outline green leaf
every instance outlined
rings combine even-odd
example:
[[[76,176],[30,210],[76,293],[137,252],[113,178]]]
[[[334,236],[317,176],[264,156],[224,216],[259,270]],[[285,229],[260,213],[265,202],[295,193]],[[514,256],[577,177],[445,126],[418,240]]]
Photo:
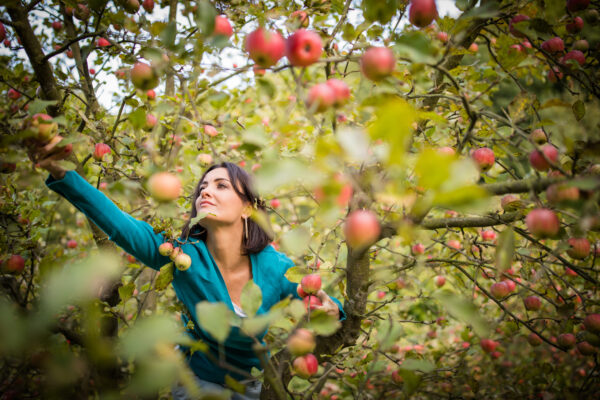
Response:
[[[403,378],[403,389],[405,393],[409,396],[416,391],[421,381],[421,377],[410,370],[402,368],[398,370],[399,375]]]
[[[39,113],[45,113],[47,108],[50,106],[58,104],[56,100],[43,100],[36,98],[36,99],[29,103],[28,114],[33,115]]]
[[[201,328],[207,332],[216,340],[222,344],[228,337],[231,327],[232,311],[223,303],[213,303],[206,301],[201,301],[196,306],[196,315]]]
[[[260,148],[267,146],[269,142],[269,139],[265,133],[263,128],[260,126],[254,126],[245,130],[242,135],[242,139],[244,143],[249,143],[254,145]]]
[[[412,125],[416,118],[416,113],[412,106],[405,101],[400,99],[394,99],[382,105],[377,109],[375,122],[369,126],[368,130],[370,137],[374,140],[381,139],[390,145],[390,153],[389,164],[401,164],[404,160],[406,149],[412,135]]]
[[[369,157],[369,140],[361,129],[351,128],[343,128],[338,130],[336,136],[338,142],[352,161],[359,162],[366,161]]]
[[[500,275],[505,271],[509,269],[511,265],[514,254],[515,246],[515,239],[513,231],[511,227],[507,227],[499,236],[498,241],[496,248],[496,266],[498,271]]]
[[[422,31],[413,31],[402,35],[398,38],[394,47],[395,52],[400,56],[409,58],[416,63],[435,63],[436,60],[434,56],[436,50],[431,41]]]
[[[160,33],[160,38],[164,46],[169,49],[173,49],[174,47],[177,31],[177,25],[175,21],[170,21],[166,26]]]
[[[306,252],[308,248],[310,242],[311,236],[309,230],[303,226],[299,226],[294,229],[288,231],[282,235],[281,239],[281,243],[282,247],[286,252],[297,255]]]
[[[128,358],[133,358],[154,357],[154,352],[158,343],[178,343],[187,337],[178,323],[166,315],[154,315],[150,317],[142,319],[138,319],[135,325],[126,331],[120,341],[119,348],[121,354]]]
[[[487,337],[491,325],[480,315],[479,310],[472,302],[460,296],[460,294],[452,292],[448,290],[443,290],[434,294],[440,304],[444,306],[453,317],[466,323],[471,325],[476,333],[481,337]]]
[[[296,283],[300,283],[303,277],[308,274],[311,273],[309,269],[305,267],[304,267],[295,266],[290,268],[286,271],[285,276],[290,282]]]
[[[243,310],[249,317],[254,316],[260,307],[262,303],[262,292],[259,286],[255,284],[253,280],[249,280],[244,287],[241,294],[241,305]]]
[[[274,191],[280,186],[286,184],[290,184],[299,179],[307,177],[307,166],[295,159],[279,159],[277,160],[269,161],[262,164],[261,168],[258,169],[255,174],[257,190],[261,193],[270,193]]]
[[[192,227],[196,224],[202,219],[206,217],[206,216],[210,214],[206,212],[199,212],[196,216],[191,219],[190,222],[189,226]]]
[[[417,359],[407,358],[402,363],[402,368],[407,370],[416,371],[421,371],[425,373],[431,372],[435,369],[435,365],[427,360],[421,360]]]
[[[202,34],[207,37],[211,35],[214,29],[214,25],[215,17],[217,13],[213,5],[209,1],[205,0],[201,0],[196,3],[198,8],[195,14],[195,21]]]
[[[450,176],[450,166],[456,157],[447,154],[443,154],[433,149],[425,149],[419,156],[416,162],[415,169],[415,173],[419,180],[419,185],[426,189],[436,189],[442,186],[447,181]]]
[[[330,315],[326,313],[322,310],[313,310],[310,314],[310,320],[307,325],[307,328],[312,330],[318,335],[325,336],[329,336],[335,333],[341,326],[339,319],[334,316]]]
[[[225,385],[230,388],[236,392],[243,394],[245,393],[245,385],[239,382],[233,378],[228,374],[226,374],[225,377]]]
[[[298,376],[293,376],[291,380],[289,381],[288,385],[288,389],[292,392],[298,393],[302,393],[307,391],[311,385],[309,381]]]
[[[135,282],[131,282],[127,284],[119,287],[118,289],[119,295],[121,299],[121,302],[124,303],[129,299],[131,298],[136,287]]]
[[[173,278],[174,268],[174,264],[171,262],[162,267],[158,276],[155,281],[154,287],[156,291],[161,291],[167,288],[170,283],[172,282]]]
[[[403,327],[399,324],[395,324],[391,321],[385,320],[377,324],[377,334],[376,338],[379,343],[379,351],[387,351],[393,346],[403,333]]]
[[[258,336],[263,334],[267,329],[271,323],[281,317],[282,313],[282,310],[276,310],[265,314],[253,317],[242,318],[241,330],[247,335],[250,336]]]
[[[271,80],[264,78],[257,78],[256,81],[259,91],[267,95],[267,97],[272,98],[274,97],[276,93],[276,89],[275,85],[271,82]]]
[[[579,100],[577,100],[572,106],[572,110],[575,117],[577,121],[580,121],[585,115],[585,105],[583,101]]]
[[[138,108],[134,110],[136,111],[131,112],[128,116],[128,118],[131,123],[136,129],[140,129],[144,127],[146,124],[146,113],[144,109],[142,108]]]

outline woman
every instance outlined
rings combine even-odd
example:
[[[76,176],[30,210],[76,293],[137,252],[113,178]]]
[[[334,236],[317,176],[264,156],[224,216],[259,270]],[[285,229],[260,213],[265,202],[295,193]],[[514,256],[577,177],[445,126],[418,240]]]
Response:
[[[261,368],[259,359],[252,349],[255,340],[243,334],[234,326],[224,345],[225,363],[236,368],[234,372],[211,361],[219,358],[219,344],[197,324],[195,305],[200,301],[223,302],[240,317],[245,317],[240,300],[242,289],[251,278],[262,290],[263,302],[257,314],[264,314],[276,303],[289,296],[298,298],[297,285],[288,281],[283,274],[293,265],[291,260],[274,249],[266,232],[250,218],[254,207],[264,210],[264,205],[252,188],[250,178],[244,170],[235,164],[225,162],[210,167],[200,179],[192,197],[191,219],[203,211],[208,215],[190,228],[188,220],[179,239],[181,250],[192,258],[191,267],[185,270],[174,269],[173,289],[187,311],[182,319],[186,326],[192,325],[187,331],[193,338],[208,343],[213,358],[200,352],[186,353],[186,360],[197,377],[198,384],[205,389],[223,389],[226,373],[246,384],[246,393],[242,395],[236,393],[233,399],[258,398],[261,387],[260,382],[247,379],[252,367]],[[74,171],[66,171],[56,163],[65,156],[64,147],[59,146],[60,138],[42,147],[32,148],[29,155],[36,165],[51,172],[46,182],[49,188],[63,196],[101,228],[115,243],[149,267],[158,270],[171,260],[159,253],[158,248],[166,239],[160,234],[154,233],[152,226],[143,221],[137,220],[121,210],[101,192],[97,190]],[[331,298],[321,290],[317,295],[323,303],[322,309],[332,315],[345,317],[339,301]],[[173,395],[177,398],[187,398],[183,388],[174,388]],[[264,333],[257,338],[262,340]]]

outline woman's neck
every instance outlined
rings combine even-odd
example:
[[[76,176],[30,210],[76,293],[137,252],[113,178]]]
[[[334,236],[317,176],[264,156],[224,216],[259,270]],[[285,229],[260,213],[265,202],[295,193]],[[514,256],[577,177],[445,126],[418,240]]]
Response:
[[[242,236],[243,232],[242,223],[235,226],[219,227],[212,230],[208,231],[206,241],[207,247],[218,266],[224,272],[233,272],[243,265],[247,257],[242,255]]]

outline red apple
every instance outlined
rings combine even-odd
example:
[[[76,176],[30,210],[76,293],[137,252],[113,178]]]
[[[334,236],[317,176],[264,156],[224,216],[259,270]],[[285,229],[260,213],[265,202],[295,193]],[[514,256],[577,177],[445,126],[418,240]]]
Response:
[[[569,238],[567,242],[571,247],[567,250],[567,254],[572,258],[577,259],[585,259],[590,253],[591,246],[589,240],[586,238]]]
[[[569,61],[572,60],[576,61],[580,66],[584,65],[586,61],[585,56],[581,51],[577,50],[571,50],[564,56],[560,59],[560,63],[566,66],[570,66],[570,65]]]
[[[573,19],[570,23],[566,24],[566,28],[569,33],[574,34],[578,33],[583,29],[584,23],[584,22],[582,18],[577,16],[577,17],[573,18]]]
[[[285,42],[282,36],[277,31],[268,31],[261,27],[252,32],[246,37],[245,44],[245,48],[252,60],[261,67],[267,68],[277,63],[278,60],[283,57],[285,50]]]
[[[555,236],[558,234],[560,227],[560,222],[558,217],[552,210],[544,208],[538,208],[530,211],[526,218],[526,225],[531,234],[540,238],[550,238]]]
[[[562,79],[564,75],[563,74],[557,67],[553,67],[548,71],[547,78],[551,83],[556,83],[557,81]]]
[[[542,340],[538,335],[532,332],[528,335],[527,340],[530,345],[534,347],[536,347],[542,344],[543,341]]]
[[[509,30],[512,35],[516,37],[525,37],[526,35],[522,32],[517,29],[516,25],[520,22],[530,20],[530,17],[525,15],[519,14],[512,18],[509,24]]]
[[[140,4],[138,0],[120,0],[120,2],[125,11],[132,14],[136,13],[139,9],[140,8]]]
[[[486,241],[491,241],[495,240],[497,236],[495,231],[491,230],[482,230],[481,235],[483,240]]]
[[[561,347],[569,349],[575,347],[576,342],[576,338],[574,334],[570,333],[563,333],[565,334],[560,334],[557,339],[557,342]]]
[[[550,144],[546,144],[541,146],[540,150],[534,150],[530,153],[529,158],[530,163],[532,167],[539,171],[547,171],[553,165],[557,164],[558,158],[559,153],[557,148]]]
[[[233,30],[230,22],[226,16],[218,15],[215,18],[214,28],[213,35],[219,35],[227,37],[231,37],[233,34]]]
[[[301,286],[303,290],[306,294],[310,294],[315,295],[321,288],[322,283],[320,275],[316,274],[310,274],[303,277],[301,281]]]
[[[293,369],[296,374],[301,377],[306,379],[310,377],[315,374],[318,370],[318,362],[315,356],[309,353],[303,356],[296,358],[293,362]]]
[[[557,183],[549,186],[546,190],[546,196],[549,202],[556,204],[566,202],[574,202],[578,200],[580,196],[579,188],[573,186],[569,186],[566,184]]]
[[[152,114],[148,113],[147,115],[146,113],[146,118],[145,129],[150,130],[156,126],[158,119],[157,121],[157,117]]]
[[[297,66],[308,66],[316,62],[320,57],[323,50],[321,38],[318,33],[304,29],[299,29],[286,40],[286,56],[292,65]]]
[[[523,205],[520,199],[517,195],[509,194],[504,196],[503,196],[501,200],[501,206],[503,210],[508,212],[517,210],[518,209],[522,208]]]
[[[102,161],[103,158],[105,154],[107,154],[111,153],[111,148],[107,144],[101,143],[97,143],[94,149],[93,158],[98,161]]]
[[[547,138],[546,134],[543,130],[538,128],[532,131],[529,136],[530,140],[534,143],[538,145],[543,145],[541,144],[547,143]]]
[[[478,51],[478,47],[477,43],[473,43],[475,42],[471,43],[468,49],[471,52],[476,52]],[[519,46],[518,44],[517,46]]]
[[[307,107],[315,112],[322,112],[334,105],[336,99],[334,89],[330,86],[324,83],[320,83],[313,86],[309,91],[307,96],[306,103]]]
[[[516,284],[513,280],[509,279],[504,279],[506,280],[501,281],[505,283],[509,291],[509,293],[513,292],[516,288]]]
[[[573,43],[573,48],[574,50],[578,50],[582,52],[585,52],[589,50],[589,44],[587,40],[583,39],[579,40],[578,40]]]
[[[53,122],[53,118],[47,114],[40,113],[33,115],[29,122],[29,126],[31,130],[34,134],[36,139],[41,142],[46,143],[55,136],[58,126],[56,122]]]
[[[16,100],[20,98],[21,97],[21,93],[12,88],[10,88],[7,95],[9,99],[14,100]]]
[[[461,242],[457,240],[453,239],[451,241],[450,239],[447,243],[448,246],[456,250],[460,250],[462,247]]]
[[[297,289],[296,290],[298,294],[301,298],[304,298],[308,296],[302,289],[301,285],[297,285]]]
[[[281,203],[279,199],[272,199],[270,202],[270,206],[274,209],[279,208]]]
[[[90,15],[90,9],[84,4],[79,3],[76,6],[73,13],[74,17],[82,21],[86,21],[89,19]]]
[[[313,351],[316,346],[315,338],[311,331],[303,328],[299,328],[289,337],[287,341],[287,345],[288,349],[293,356],[302,356]]]
[[[76,248],[78,243],[77,242],[77,241],[72,239],[67,242],[67,247],[71,249]]]
[[[438,40],[439,40],[444,43],[447,43],[449,38],[448,33],[444,32],[438,32],[437,35]]]
[[[446,282],[446,278],[443,276],[439,275],[435,277],[434,278],[434,283],[437,287],[441,287],[444,286],[445,282]]]
[[[545,41],[541,44],[541,48],[546,51],[550,53],[555,53],[564,51],[564,44],[563,40],[559,37],[554,37]]]
[[[167,172],[160,172],[151,176],[148,182],[148,188],[152,196],[157,200],[161,202],[166,202],[174,200],[180,196],[182,188],[182,184],[178,177]]]
[[[152,0],[143,0],[142,5],[142,6],[148,13],[152,13],[154,8],[154,1]]]
[[[92,68],[90,68],[89,71],[90,74],[93,75],[96,73],[96,70]]]
[[[97,46],[100,47],[106,47],[111,45],[111,43],[105,38],[102,37],[97,40]]]
[[[475,162],[480,170],[480,171],[484,172],[488,170],[494,165],[495,159],[494,153],[491,149],[486,147],[482,147],[475,150],[471,153],[471,157]]]
[[[66,50],[65,55],[66,53],[67,57],[72,59],[74,56],[73,51],[71,49],[67,49],[69,50]]]
[[[289,21],[291,25],[295,28],[307,28],[309,25],[309,19],[308,14],[306,11],[300,10],[296,10],[290,14]]]
[[[536,296],[529,296],[524,299],[524,304],[526,309],[530,311],[537,311],[541,309],[542,304],[540,299]]]
[[[583,322],[585,327],[587,331],[597,334],[599,334],[600,332],[600,314],[590,314],[588,315],[587,315]]]
[[[196,161],[204,165],[208,165],[212,164],[213,160],[212,155],[207,153],[202,153],[197,156]]]
[[[156,94],[154,90],[152,89],[151,89],[146,92],[147,99],[148,98],[150,100],[154,100],[156,98]]]
[[[577,343],[577,350],[583,355],[594,355],[597,351],[597,349],[589,343],[586,341],[582,341],[584,342]]]
[[[143,90],[153,89],[157,86],[159,82],[158,77],[153,67],[145,63],[141,62],[137,62],[133,67],[130,72],[131,81],[136,88]]]
[[[453,156],[457,153],[455,151],[452,147],[446,146],[436,149],[438,150],[436,151],[440,154],[451,156]]]
[[[436,5],[435,0],[411,0],[410,4],[409,15],[409,19],[410,23],[417,27],[422,28],[426,27],[432,23],[432,21],[438,17],[438,14]]]
[[[314,310],[318,307],[322,306],[322,302],[321,301],[317,296],[311,295],[306,294],[303,301],[306,309]]]
[[[334,102],[334,106],[338,107],[344,104],[349,100],[350,96],[350,90],[347,84],[343,81],[335,78],[331,78],[326,81],[326,84],[333,89],[335,101]]]
[[[494,352],[499,343],[493,340],[489,339],[481,339],[480,344],[484,352],[489,353]]]
[[[5,272],[15,274],[20,274],[23,270],[25,266],[25,261],[23,257],[19,255],[13,255],[4,263],[2,268]]]
[[[0,41],[4,41],[6,38],[6,29],[4,25],[0,22]]]
[[[347,218],[344,230],[347,244],[353,248],[361,248],[371,244],[378,239],[381,229],[376,215],[371,210],[355,210]]]
[[[383,47],[371,47],[363,55],[360,62],[361,66],[361,70],[365,77],[373,81],[379,81],[390,75],[394,70],[396,62],[394,54],[389,48]]]
[[[55,31],[59,31],[61,30],[63,26],[61,22],[59,21],[53,21],[52,23],[52,27]],[[1,38],[0,40],[2,40]]]
[[[212,137],[219,135],[215,127],[211,125],[204,125],[203,128],[205,134]]]
[[[411,251],[413,255],[420,255],[424,254],[425,250],[425,246],[421,243],[417,243],[412,246]]]
[[[589,6],[590,2],[590,0],[567,0],[566,4],[567,10],[571,12],[575,12],[584,10]]]
[[[166,243],[162,243],[158,248],[159,254],[161,254],[163,256],[168,256],[172,253],[174,249],[172,244],[169,242],[164,242]]]
[[[178,270],[183,271],[187,270],[191,265],[191,257],[188,255],[180,251],[176,256],[173,261],[175,265],[175,266]]]
[[[503,281],[499,282],[497,282],[493,284],[490,288],[490,292],[495,299],[499,299],[503,298],[509,294],[510,292],[508,285]]]

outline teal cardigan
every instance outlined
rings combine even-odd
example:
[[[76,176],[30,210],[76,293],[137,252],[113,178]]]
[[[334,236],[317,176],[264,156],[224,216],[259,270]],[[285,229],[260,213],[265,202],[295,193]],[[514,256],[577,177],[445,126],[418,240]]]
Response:
[[[136,219],[119,209],[113,202],[74,171],[67,171],[63,179],[57,180],[50,175],[45,182],[48,187],[65,198],[89,218],[120,247],[146,265],[157,270],[170,261],[168,257],[159,254],[158,248],[165,240],[162,234],[156,233],[150,224]],[[208,344],[211,352],[218,360],[218,342],[198,326],[195,306],[199,301],[223,302],[233,311],[233,305],[221,274],[215,262],[203,241],[193,240],[182,245],[182,250],[192,258],[191,267],[185,271],[174,269],[173,287],[178,298],[187,309],[195,328],[187,331],[191,336]],[[289,296],[299,298],[296,290],[297,284],[289,281],[285,276],[286,272],[294,263],[286,256],[269,245],[258,253],[250,255],[253,281],[261,288],[263,299],[262,305],[256,314],[264,314],[276,303]],[[248,372],[254,367],[261,369],[259,359],[251,349],[255,340],[241,333],[238,327],[232,327],[231,332],[224,345],[226,362]],[[244,378],[214,364],[201,352],[186,355],[188,363],[198,378],[222,384],[227,373],[238,380]],[[340,320],[345,319],[345,314],[339,300],[332,298],[340,310]],[[261,341],[266,332],[258,336]],[[187,318],[183,317],[183,322],[187,325]]]

